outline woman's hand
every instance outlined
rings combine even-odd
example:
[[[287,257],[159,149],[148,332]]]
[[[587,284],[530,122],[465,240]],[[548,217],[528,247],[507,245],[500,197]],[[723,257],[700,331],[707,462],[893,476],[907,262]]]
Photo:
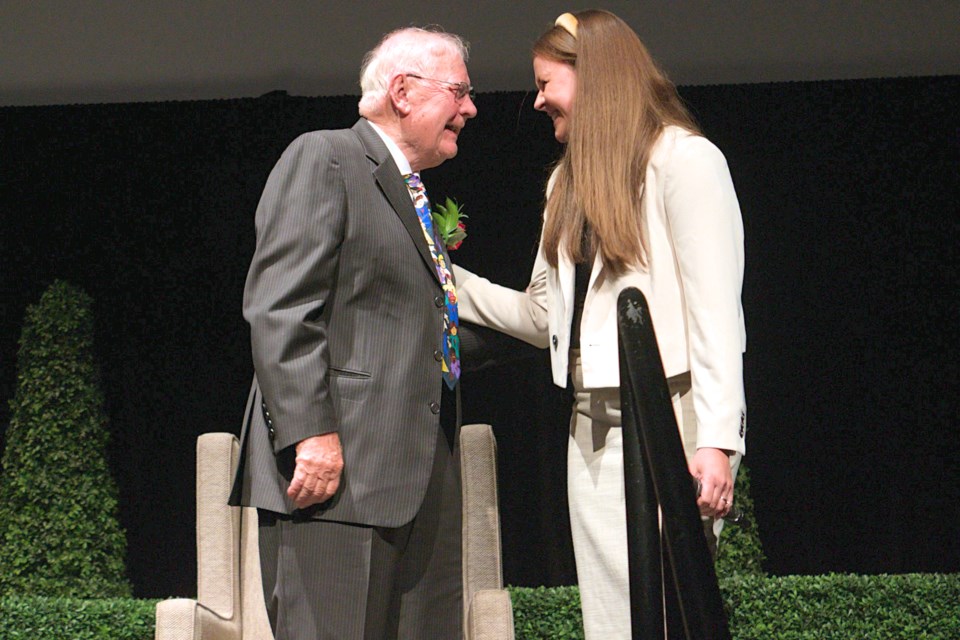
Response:
[[[726,515],[732,507],[734,498],[733,493],[734,489],[728,454],[725,450],[712,448],[699,448],[689,464],[689,472],[701,482],[701,488],[697,503],[700,513],[705,516],[722,517]]]

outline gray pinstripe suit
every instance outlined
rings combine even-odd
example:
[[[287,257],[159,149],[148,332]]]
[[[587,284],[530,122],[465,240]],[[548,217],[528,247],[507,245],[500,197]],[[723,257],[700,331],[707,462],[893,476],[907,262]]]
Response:
[[[390,529],[408,527],[423,507],[425,495],[443,494],[451,519],[443,529],[455,528],[443,562],[457,573],[450,578],[459,584],[459,486],[455,448],[459,393],[442,392],[440,364],[435,357],[442,333],[443,307],[442,289],[407,189],[387,147],[363,118],[352,129],[305,133],[287,148],[268,179],[256,214],[257,246],[248,275],[244,297],[244,315],[250,326],[255,375],[241,437],[241,461],[230,502],[291,516],[286,522],[317,521]],[[294,467],[293,446],[302,439],[337,430],[343,447],[344,468],[338,493],[327,502],[299,512],[285,493]],[[313,563],[328,574],[313,580],[342,580],[343,567],[330,567],[330,559]],[[389,595],[366,594],[368,600]],[[438,474],[448,480],[436,486]]]

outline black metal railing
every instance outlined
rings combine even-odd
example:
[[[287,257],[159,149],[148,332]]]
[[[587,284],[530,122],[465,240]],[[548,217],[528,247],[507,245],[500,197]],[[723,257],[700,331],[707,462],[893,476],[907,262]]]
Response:
[[[642,293],[636,287],[621,291],[618,301],[620,375],[632,630],[634,640],[661,638],[692,640],[728,640],[730,636],[712,559],[706,543],[693,485],[688,469],[647,303]]]

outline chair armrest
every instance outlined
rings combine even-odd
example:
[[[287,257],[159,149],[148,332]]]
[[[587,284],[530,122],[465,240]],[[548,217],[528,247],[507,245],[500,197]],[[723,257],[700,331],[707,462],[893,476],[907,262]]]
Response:
[[[197,440],[196,479],[196,520],[198,595],[197,600],[205,607],[216,612],[220,618],[233,619],[239,615],[239,605],[240,509],[228,506],[228,501],[239,456],[239,442],[232,433],[203,433]]]
[[[465,640],[514,640],[514,627],[512,611],[512,605],[509,592],[504,589],[484,589],[476,592],[470,604],[465,626]]]
[[[155,640],[194,640],[197,636],[196,610],[197,604],[196,600],[182,598],[159,601],[156,606]]]
[[[474,593],[482,589],[502,589],[501,546],[497,483],[496,444],[491,426],[484,424],[463,425],[461,432],[461,468],[463,491],[463,565],[465,605],[469,603]]]
[[[241,628],[237,622],[223,619],[215,613],[199,604],[195,599],[176,598],[158,602],[156,609],[156,619],[155,640],[241,640]]]
[[[464,635],[466,640],[514,640],[512,606],[509,594],[502,586],[501,548],[496,465],[496,443],[491,426],[484,424],[472,424],[462,426],[460,439],[463,494],[463,542]]]

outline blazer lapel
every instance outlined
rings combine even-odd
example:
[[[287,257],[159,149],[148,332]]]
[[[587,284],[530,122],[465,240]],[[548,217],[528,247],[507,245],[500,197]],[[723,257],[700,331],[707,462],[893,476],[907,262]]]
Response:
[[[399,171],[388,150],[381,139],[365,120],[361,119],[353,127],[364,146],[368,157],[378,165],[373,173],[375,179],[384,195],[399,218],[425,263],[439,284],[441,283],[422,228],[408,190]]]

